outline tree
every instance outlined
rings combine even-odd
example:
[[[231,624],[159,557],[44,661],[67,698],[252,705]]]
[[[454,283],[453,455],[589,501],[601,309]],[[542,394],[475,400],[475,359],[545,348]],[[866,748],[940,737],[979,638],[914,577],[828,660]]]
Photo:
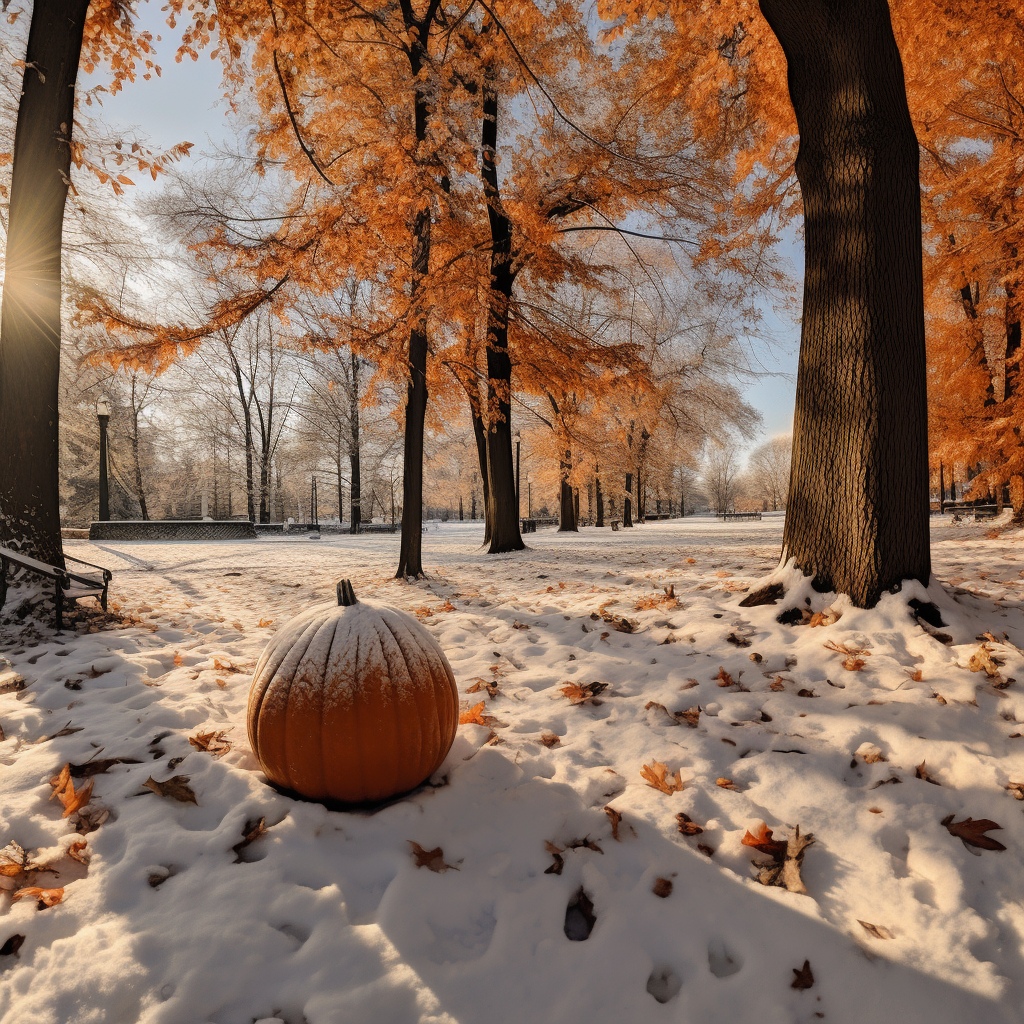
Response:
[[[790,478],[792,441],[791,434],[773,438],[754,449],[748,457],[747,466],[751,489],[755,497],[762,501],[774,511],[784,507]]]
[[[737,487],[739,471],[734,447],[714,445],[708,455],[702,476],[704,487],[715,511],[720,514],[732,510],[737,496]]]

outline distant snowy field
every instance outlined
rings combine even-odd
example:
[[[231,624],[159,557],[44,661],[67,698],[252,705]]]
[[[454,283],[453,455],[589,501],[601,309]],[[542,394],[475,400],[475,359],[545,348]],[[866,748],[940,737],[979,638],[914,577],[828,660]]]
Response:
[[[726,524],[707,519],[560,535],[550,530],[528,536],[529,550],[501,557],[482,554],[480,525],[448,524],[424,534],[425,583],[395,582],[398,535],[191,543],[68,543],[69,553],[109,566],[124,627],[54,635],[50,620],[14,625],[12,595],[0,633],[0,691],[19,672],[26,688],[0,696],[0,846],[16,842],[39,872],[16,875],[17,847],[0,854],[0,886],[65,887],[55,907],[0,894],[0,946],[19,949],[0,956],[0,1020],[5,1024],[247,1024],[272,1018],[292,1024],[626,1024],[669,1021],[709,1024],[1024,1022],[1024,805],[1007,786],[1024,779],[1024,550],[1019,532],[988,538],[992,525],[933,525],[936,585],[926,595],[941,607],[947,644],[914,621],[905,604],[917,586],[865,613],[837,601],[830,625],[779,625],[779,607],[738,608],[743,590],[776,568],[782,519]],[[434,783],[374,813],[345,813],[289,798],[268,787],[246,742],[244,715],[251,673],[265,643],[290,616],[331,597],[340,576],[352,578],[357,595],[417,613],[448,654],[467,710],[484,701],[488,725],[465,724]],[[816,837],[802,864],[807,896],[760,884],[750,863],[767,859],[740,840],[764,824],[784,839],[797,826]],[[100,758],[137,758],[95,776],[91,803],[66,819],[49,783],[63,766]],[[971,848],[941,824],[949,816],[995,821],[1003,850]],[[585,942],[567,938],[567,906],[582,885],[597,921]],[[198,804],[158,796],[142,783],[184,774]],[[662,793],[640,774],[657,760],[680,777],[682,790]],[[232,749],[219,758],[191,746],[188,737],[224,730]],[[444,872],[418,867],[409,842],[443,850]],[[608,683],[595,703],[572,705],[563,686]],[[268,832],[243,846],[243,829],[263,816]],[[801,584],[816,613],[834,602]],[[704,831],[688,837],[678,830],[680,811]],[[807,960],[813,985],[791,987]],[[994,641],[969,667],[986,631]]]

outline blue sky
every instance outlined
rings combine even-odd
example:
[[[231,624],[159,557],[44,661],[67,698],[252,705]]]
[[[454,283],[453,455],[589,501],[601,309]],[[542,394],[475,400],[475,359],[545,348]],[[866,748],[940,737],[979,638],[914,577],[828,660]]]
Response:
[[[232,138],[222,94],[220,63],[201,53],[198,63],[186,57],[180,64],[174,61],[178,33],[167,28],[157,3],[140,3],[140,23],[161,39],[156,45],[163,76],[128,84],[120,94],[105,98],[99,115],[107,125],[138,130],[155,148],[167,148],[185,141],[194,143],[194,154]],[[745,397],[763,416],[762,434],[755,442],[792,430],[799,328],[793,321],[776,317],[766,303],[765,328],[772,341],[752,340],[749,346],[750,361],[765,374],[744,387]],[[791,238],[784,251],[799,274],[803,272],[802,244]],[[138,191],[161,187],[147,176],[134,175]],[[100,74],[78,83],[87,88],[103,79]]]

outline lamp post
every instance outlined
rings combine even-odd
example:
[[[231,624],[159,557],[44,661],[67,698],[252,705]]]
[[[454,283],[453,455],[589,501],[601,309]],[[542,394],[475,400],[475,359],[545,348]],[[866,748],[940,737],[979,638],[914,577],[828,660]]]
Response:
[[[513,434],[516,446],[516,476],[515,493],[517,508],[517,517],[521,517],[520,486],[520,453],[521,435],[518,429]]]
[[[109,521],[109,511],[108,477],[107,464],[107,430],[110,414],[110,404],[106,395],[101,395],[96,404],[96,411],[100,429],[99,501],[99,521]]]

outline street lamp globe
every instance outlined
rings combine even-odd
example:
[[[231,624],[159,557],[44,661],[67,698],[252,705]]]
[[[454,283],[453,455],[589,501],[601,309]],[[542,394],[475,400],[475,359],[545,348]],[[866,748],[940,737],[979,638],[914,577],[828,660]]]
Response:
[[[96,412],[98,417],[104,417],[109,418],[111,413],[111,409],[108,397],[104,394],[99,397],[96,404]]]

